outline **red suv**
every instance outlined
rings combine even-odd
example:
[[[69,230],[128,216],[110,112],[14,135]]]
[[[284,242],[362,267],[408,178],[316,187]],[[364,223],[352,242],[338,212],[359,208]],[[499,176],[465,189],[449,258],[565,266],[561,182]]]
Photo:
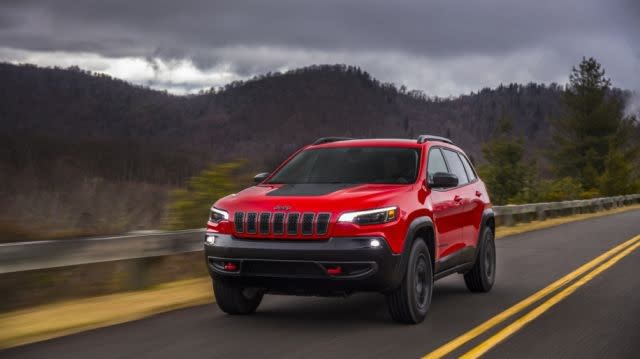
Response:
[[[266,292],[300,295],[346,295],[358,291],[377,291],[386,295],[391,318],[400,322],[419,323],[424,319],[430,304],[434,281],[454,273],[462,273],[467,287],[471,292],[487,292],[492,288],[495,276],[494,217],[486,189],[463,151],[446,138],[422,135],[417,140],[322,138],[296,152],[273,172],[255,175],[257,185],[218,200],[211,209],[205,237],[205,257],[213,283],[217,305],[228,314],[247,314],[255,311]]]

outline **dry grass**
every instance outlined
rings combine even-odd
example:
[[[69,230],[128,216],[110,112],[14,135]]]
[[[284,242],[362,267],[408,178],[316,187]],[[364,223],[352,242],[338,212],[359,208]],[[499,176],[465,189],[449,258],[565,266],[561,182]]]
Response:
[[[147,290],[114,294],[39,306],[24,310],[18,310],[0,315],[0,348],[5,348],[34,342],[110,325],[138,319],[166,311],[200,304],[209,303],[213,300],[210,279],[207,277],[170,283]],[[640,205],[634,205],[601,212],[577,215],[519,224],[512,227],[498,227],[496,237],[501,238],[511,235],[552,227],[566,223],[640,209]]]
[[[542,221],[534,221],[526,223],[520,223],[510,227],[501,226],[496,229],[496,238],[501,238],[512,235],[548,228],[571,222],[584,220],[635,210],[640,209],[640,204],[636,204],[634,205],[626,206],[604,211],[592,213],[578,214],[564,217],[552,218]]]
[[[139,319],[147,316],[180,308],[212,302],[212,290],[210,278],[206,277],[175,282],[142,291],[128,292],[39,306],[23,310],[0,314],[0,344],[0,348],[6,348],[71,334],[82,331]]]

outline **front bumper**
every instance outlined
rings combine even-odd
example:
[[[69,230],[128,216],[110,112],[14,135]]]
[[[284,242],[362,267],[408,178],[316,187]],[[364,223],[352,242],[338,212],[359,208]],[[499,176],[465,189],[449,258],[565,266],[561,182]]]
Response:
[[[394,255],[383,238],[371,237],[334,237],[327,240],[276,240],[242,239],[223,234],[207,233],[206,236],[215,236],[214,245],[205,241],[205,258],[210,275],[217,280],[223,280],[234,285],[246,287],[258,287],[270,292],[278,292],[290,294],[332,295],[346,294],[356,291],[385,291],[396,287],[401,278],[400,255]],[[371,247],[371,240],[378,240],[379,246]]]

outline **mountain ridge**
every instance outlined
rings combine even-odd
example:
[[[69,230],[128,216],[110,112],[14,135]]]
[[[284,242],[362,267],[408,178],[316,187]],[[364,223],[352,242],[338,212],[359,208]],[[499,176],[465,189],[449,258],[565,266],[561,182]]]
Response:
[[[0,67],[0,77],[5,85],[0,87],[1,125],[4,133],[22,135],[42,135],[57,138],[110,141],[127,141],[179,148],[191,152],[206,153],[222,160],[239,157],[253,158],[274,155],[266,161],[272,164],[293,149],[310,142],[317,137],[336,135],[356,137],[391,137],[414,138],[419,134],[426,133],[449,136],[466,149],[477,159],[481,159],[480,144],[490,138],[499,118],[505,115],[513,120],[514,135],[523,136],[530,148],[538,150],[548,137],[548,120],[561,114],[561,86],[530,83],[526,85],[511,84],[452,98],[429,97],[419,90],[408,91],[402,86],[380,82],[358,67],[342,65],[316,65],[280,73],[270,73],[245,81],[235,81],[221,88],[195,95],[179,96],[135,85],[104,75],[91,74],[76,67],[64,69],[2,63]]]
[[[100,74],[93,74],[75,67],[64,69],[0,63],[0,181],[4,184],[0,194],[0,234],[4,238],[37,238],[45,232],[47,237],[120,232],[137,229],[156,228],[162,225],[170,190],[183,187],[187,180],[212,164],[246,158],[245,173],[270,171],[294,150],[323,136],[416,138],[425,133],[450,137],[478,162],[482,162],[481,144],[491,138],[500,119],[505,116],[512,120],[514,135],[524,138],[528,158],[544,161],[541,151],[551,142],[549,121],[562,113],[562,89],[559,85],[513,84],[453,98],[430,98],[422,92],[378,81],[359,67],[340,65],[317,65],[281,73],[267,74],[195,95],[178,96],[132,84]],[[234,180],[240,183],[250,178],[242,176]],[[33,230],[33,223],[39,223],[37,232]]]

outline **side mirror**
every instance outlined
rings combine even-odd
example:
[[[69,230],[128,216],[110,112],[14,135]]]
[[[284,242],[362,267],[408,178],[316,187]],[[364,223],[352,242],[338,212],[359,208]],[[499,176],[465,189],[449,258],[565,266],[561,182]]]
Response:
[[[269,175],[269,173],[267,172],[261,172],[263,173],[259,173],[254,176],[254,182],[256,183],[260,183],[266,179]]]
[[[431,188],[447,188],[456,187],[458,184],[458,179],[456,175],[450,173],[442,172],[436,172],[431,180],[427,185]]]

